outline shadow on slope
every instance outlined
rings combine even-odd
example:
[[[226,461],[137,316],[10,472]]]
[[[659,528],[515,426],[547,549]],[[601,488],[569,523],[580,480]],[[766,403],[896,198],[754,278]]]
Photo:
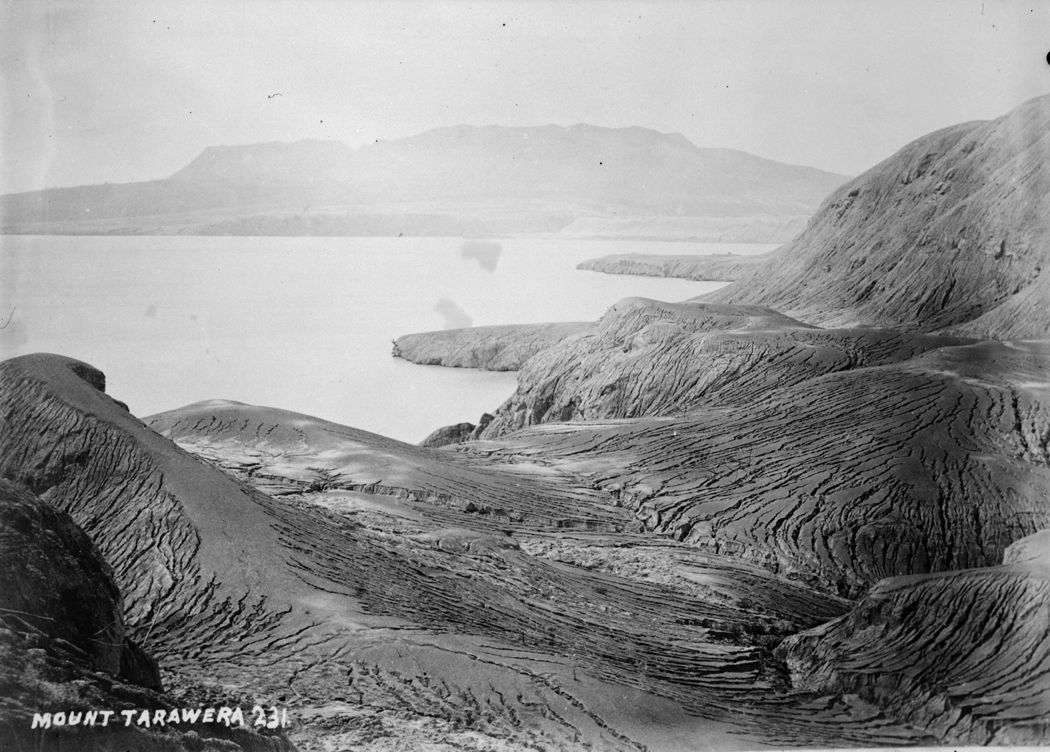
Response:
[[[0,589],[4,605],[0,613],[0,742],[5,750],[96,749],[100,746],[139,751],[162,749],[179,752],[236,748],[261,752],[292,749],[283,733],[200,721],[181,716],[180,708],[201,697],[183,693],[178,699],[162,694],[158,664],[125,635],[123,604],[111,570],[87,536],[66,513],[58,511],[20,487],[0,477],[0,565],[4,574]],[[213,695],[211,707],[236,704],[237,698]],[[133,724],[126,724],[122,711],[132,711]],[[173,712],[179,722],[156,722],[158,716],[171,720]],[[141,723],[145,712],[154,722]]]

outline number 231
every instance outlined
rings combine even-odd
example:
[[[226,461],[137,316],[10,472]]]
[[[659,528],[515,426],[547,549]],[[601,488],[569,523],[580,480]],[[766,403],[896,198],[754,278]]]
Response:
[[[287,727],[287,710],[283,709],[279,711],[277,707],[273,706],[269,707],[269,718],[267,721],[267,711],[261,706],[256,705],[252,708],[252,712],[255,716],[254,726],[258,727],[260,726],[271,729]]]

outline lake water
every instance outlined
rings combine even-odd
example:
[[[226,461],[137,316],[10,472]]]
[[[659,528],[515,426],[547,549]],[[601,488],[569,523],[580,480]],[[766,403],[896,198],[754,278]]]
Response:
[[[391,357],[391,341],[403,334],[458,326],[595,320],[614,302],[631,294],[676,302],[718,288],[720,283],[608,275],[574,269],[579,261],[612,253],[759,253],[776,246],[501,238],[498,249],[476,245],[466,252],[461,238],[341,238],[1,236],[0,249],[0,360],[31,352],[55,352],[89,362],[107,373],[107,393],[128,403],[134,415],[145,416],[206,399],[220,398],[293,410],[416,443],[438,426],[478,419],[482,412],[492,411],[515,390],[515,374],[419,366]]]

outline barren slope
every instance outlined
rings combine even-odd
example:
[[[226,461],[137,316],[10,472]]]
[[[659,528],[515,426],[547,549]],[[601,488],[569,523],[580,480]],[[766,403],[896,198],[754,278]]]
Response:
[[[857,694],[889,709],[895,716],[935,730],[938,736],[976,744],[1021,745],[1046,744],[1050,729],[1050,549],[1047,531],[1017,541],[1007,549],[1002,567],[885,580],[876,585],[850,614],[785,641],[777,650],[790,666],[793,686],[820,691]]]
[[[931,351],[919,367],[910,361],[821,377],[781,389],[783,405],[804,406],[798,429],[769,398],[734,416],[728,407],[705,416],[543,427],[457,451],[427,450],[293,413],[220,401],[201,403],[150,420],[183,447],[148,429],[100,391],[101,373],[58,356],[34,356],[0,363],[1,473],[32,484],[49,502],[69,509],[108,551],[129,598],[132,631],[157,655],[168,686],[185,694],[204,684],[258,703],[287,705],[296,721],[289,738],[307,750],[327,745],[416,748],[440,742],[451,747],[673,749],[703,740],[721,748],[760,744],[894,744],[973,738],[919,713],[904,722],[878,708],[886,702],[795,681],[772,651],[783,637],[836,618],[850,606],[831,590],[855,591],[887,574],[996,563],[1006,544],[1046,523],[1046,427],[1037,377],[1045,352],[986,346]],[[763,331],[791,323],[762,310],[671,308],[695,330],[725,319]],[[884,381],[905,407],[886,421],[919,437],[898,452],[900,437],[877,421],[889,402],[862,407]],[[847,421],[820,424],[826,439],[813,445],[817,393],[852,408]],[[1006,725],[1004,704],[991,697],[984,712],[992,724]],[[965,446],[971,457],[961,463],[955,445]]]
[[[201,683],[248,696],[247,703],[289,706],[297,724],[291,734],[309,746],[322,734],[348,734],[369,741],[384,724],[409,727],[408,719],[435,716],[432,737],[467,735],[511,745],[606,737],[607,724],[575,695],[609,695],[599,679],[573,695],[539,668],[550,660],[537,660],[536,646],[558,645],[553,663],[569,671],[565,636],[552,643],[556,617],[541,606],[518,605],[536,614],[530,619],[498,608],[502,600],[494,585],[482,582],[464,591],[460,557],[441,553],[440,542],[455,532],[408,542],[425,561],[400,554],[399,545],[381,530],[364,536],[351,518],[320,505],[278,502],[195,458],[140,423],[100,390],[105,378],[90,366],[56,356],[30,356],[0,363],[0,473],[32,487],[50,503],[68,510],[91,535],[115,568],[132,630],[159,659],[169,687],[184,694]],[[492,689],[472,696],[465,678],[478,659],[490,665]],[[396,460],[384,454],[404,445],[389,440],[374,448],[378,469],[396,469]],[[485,638],[510,634],[516,647],[509,657]],[[422,681],[412,691],[396,690],[406,669]],[[608,748],[637,747],[617,732],[609,731]],[[347,714],[339,711],[347,694],[361,701]],[[716,647],[715,663],[740,660]],[[425,562],[427,554],[452,559],[442,567]],[[444,497],[435,505],[442,520],[449,515]],[[419,535],[442,527],[432,522],[413,532]],[[568,698],[576,709],[550,712]],[[631,643],[618,636],[611,641],[630,650]],[[502,568],[497,537],[494,567]],[[439,684],[432,688],[426,665]],[[460,637],[431,638],[451,631]],[[298,436],[294,420],[286,429]]]
[[[1008,346],[985,343],[941,348],[909,360],[889,356],[883,364],[827,372],[819,359],[785,359],[774,383],[765,382],[765,362],[742,360],[712,404],[671,417],[553,424],[506,436],[494,447],[483,441],[474,450],[500,456],[520,454],[582,476],[596,487],[619,494],[650,527],[717,553],[729,552],[846,593],[857,593],[884,576],[997,564],[1007,544],[1049,525],[1048,425],[1045,373],[1050,356],[1045,345]],[[904,340],[917,352],[922,342]],[[818,332],[833,341],[835,332]]]
[[[554,421],[667,416],[715,404],[751,402],[774,388],[788,386],[825,374],[866,366],[902,361],[934,347],[965,342],[959,338],[907,335],[884,330],[819,330],[762,307],[721,305],[689,301],[672,304],[641,298],[627,298],[612,306],[597,323],[594,333],[567,341],[542,351],[522,368],[515,393],[501,406],[482,435],[490,439],[526,426]]]
[[[1043,273],[1050,263],[1050,95],[1030,101],[994,121],[959,124],[922,137],[831,194],[799,236],[773,254],[769,268],[759,265],[736,282],[705,297],[712,302],[768,305],[809,323],[833,326],[860,324],[934,331],[948,328],[977,338],[1045,337],[1050,330],[1050,292]]]
[[[291,710],[290,738],[307,750],[326,743],[382,746],[390,737],[411,746],[443,742],[454,748],[483,743],[504,749],[585,747],[608,749],[673,748],[689,738],[718,739],[718,747],[752,746],[761,739],[835,740],[845,733],[858,740],[893,742],[915,737],[916,732],[849,703],[831,702],[817,715],[782,706],[784,672],[769,650],[782,636],[842,613],[846,604],[735,560],[632,534],[634,519],[610,497],[542,464],[468,458],[418,448],[299,415],[217,401],[162,416],[156,423],[200,455],[201,461],[143,425],[101,391],[102,374],[84,364],[56,356],[30,356],[0,363],[0,471],[73,514],[111,560],[123,591],[129,628],[157,658],[172,696],[195,699],[200,689]]]
[[[745,367],[735,377],[744,390],[723,389],[714,405],[669,417],[543,425],[488,442],[462,445],[458,452],[541,462],[616,494],[655,531],[665,531],[700,550],[741,557],[817,588],[864,597],[848,615],[784,642],[775,652],[788,663],[793,690],[859,698],[925,731],[941,743],[1045,744],[1050,738],[1050,631],[1046,527],[1050,526],[1050,346],[1046,343],[982,343],[938,347],[909,359],[753,389]],[[874,332],[875,338],[901,345],[910,338]],[[818,332],[830,340],[842,333]]]

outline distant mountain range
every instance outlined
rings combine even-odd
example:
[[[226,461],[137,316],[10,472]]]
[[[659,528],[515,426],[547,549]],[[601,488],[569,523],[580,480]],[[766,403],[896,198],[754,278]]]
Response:
[[[680,134],[664,134],[638,127],[612,129],[580,124],[569,128],[552,125],[526,128],[456,126],[354,149],[340,142],[315,140],[207,148],[185,168],[162,180],[46,190],[0,197],[0,225],[5,233],[115,234],[120,233],[167,233],[256,235],[467,235],[557,233],[572,236],[658,237],[782,242],[796,234],[827,195],[849,179],[845,176],[772,161],[734,150],[698,148]]]

